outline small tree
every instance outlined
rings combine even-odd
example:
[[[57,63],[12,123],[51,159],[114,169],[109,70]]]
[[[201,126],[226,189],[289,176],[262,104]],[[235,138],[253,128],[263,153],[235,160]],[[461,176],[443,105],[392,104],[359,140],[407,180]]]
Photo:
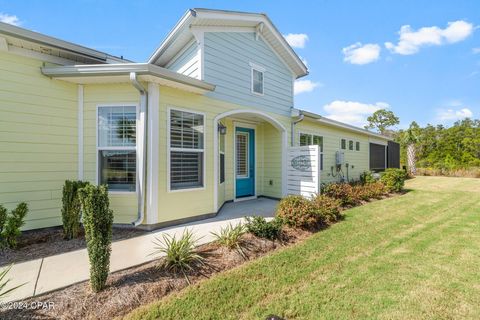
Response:
[[[96,186],[92,185],[88,185],[78,191],[83,214],[83,221],[90,264],[90,282],[92,290],[95,292],[101,291],[105,286],[109,270],[111,248],[113,217],[113,211],[109,209],[108,188],[106,185]]]
[[[376,111],[371,115],[367,119],[368,123],[365,127],[365,129],[374,129],[378,130],[381,134],[385,134],[387,129],[388,128],[393,126],[399,124],[399,118],[391,111],[384,109],[380,109]]]
[[[414,175],[416,174],[416,149],[415,144],[419,142],[419,133],[420,129],[417,123],[414,120],[410,125],[408,129],[403,133],[402,138],[402,143],[407,146],[407,165],[409,174]]]
[[[62,204],[63,202],[62,211],[61,209],[64,234],[64,237],[69,240],[78,237],[80,229],[81,206],[78,194],[78,190],[86,186],[89,182],[78,181],[74,181],[66,180],[63,189]]]
[[[6,246],[13,249],[17,247],[17,239],[19,235],[20,237],[21,232],[20,228],[25,224],[24,219],[28,212],[28,205],[24,202],[18,204],[16,208],[10,212],[6,219],[6,223],[4,225],[1,236],[2,240]]]
[[[6,208],[1,205],[0,206],[0,239],[3,232],[4,227],[7,219],[7,214],[8,212]]]

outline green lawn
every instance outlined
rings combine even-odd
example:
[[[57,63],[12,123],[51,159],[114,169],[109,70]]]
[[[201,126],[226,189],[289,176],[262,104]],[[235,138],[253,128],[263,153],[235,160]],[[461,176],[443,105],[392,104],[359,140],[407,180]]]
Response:
[[[412,190],[405,195],[371,203],[346,211],[346,220],[314,235],[302,243],[280,251],[209,279],[151,305],[137,310],[128,317],[134,319],[263,319],[271,313],[290,319],[373,319],[480,319],[480,179],[428,177],[419,177],[407,182],[407,188]]]

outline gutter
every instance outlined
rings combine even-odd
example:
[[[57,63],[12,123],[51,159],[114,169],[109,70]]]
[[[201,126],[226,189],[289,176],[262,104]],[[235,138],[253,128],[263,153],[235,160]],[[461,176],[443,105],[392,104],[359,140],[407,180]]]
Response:
[[[299,117],[294,121],[292,121],[291,126],[291,146],[294,147],[295,135],[295,126],[298,122],[299,123],[304,120],[304,115],[302,111],[300,111]]]
[[[147,154],[147,129],[148,121],[147,98],[148,91],[137,81],[137,74],[134,72],[130,72],[130,78],[131,84],[139,91],[140,95],[140,118],[143,112],[142,152],[141,159],[141,170],[137,170],[137,184],[138,216],[136,220],[132,222],[132,225],[136,227],[142,223],[144,219],[145,215],[146,191],[146,170],[147,160],[146,162]],[[138,156],[138,150],[137,153]]]

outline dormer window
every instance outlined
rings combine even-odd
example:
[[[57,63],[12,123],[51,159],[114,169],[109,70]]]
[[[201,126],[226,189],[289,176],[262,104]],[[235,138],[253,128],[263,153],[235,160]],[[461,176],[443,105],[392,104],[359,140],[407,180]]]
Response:
[[[264,68],[260,66],[250,63],[251,69],[251,89],[252,93],[260,95],[264,95],[264,76],[265,68]]]

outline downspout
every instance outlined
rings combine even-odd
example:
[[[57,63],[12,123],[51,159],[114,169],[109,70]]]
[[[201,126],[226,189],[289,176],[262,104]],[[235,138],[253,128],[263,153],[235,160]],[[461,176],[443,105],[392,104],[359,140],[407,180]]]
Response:
[[[138,215],[137,220],[133,221],[132,223],[135,227],[139,225],[143,222],[145,214],[146,192],[146,178],[147,140],[147,128],[148,122],[147,97],[148,91],[138,82],[136,72],[130,72],[130,80],[133,86],[139,91],[140,95],[140,117],[143,111],[144,115],[143,116],[143,132],[141,133],[143,137],[142,145],[142,149],[141,162],[142,164],[140,172],[137,171],[137,189],[138,211]],[[141,180],[139,179],[141,176]]]
[[[291,127],[291,144],[292,148],[294,146],[295,136],[295,125],[300,122],[304,120],[304,114],[302,113],[301,112],[297,120],[293,121],[292,120]]]

